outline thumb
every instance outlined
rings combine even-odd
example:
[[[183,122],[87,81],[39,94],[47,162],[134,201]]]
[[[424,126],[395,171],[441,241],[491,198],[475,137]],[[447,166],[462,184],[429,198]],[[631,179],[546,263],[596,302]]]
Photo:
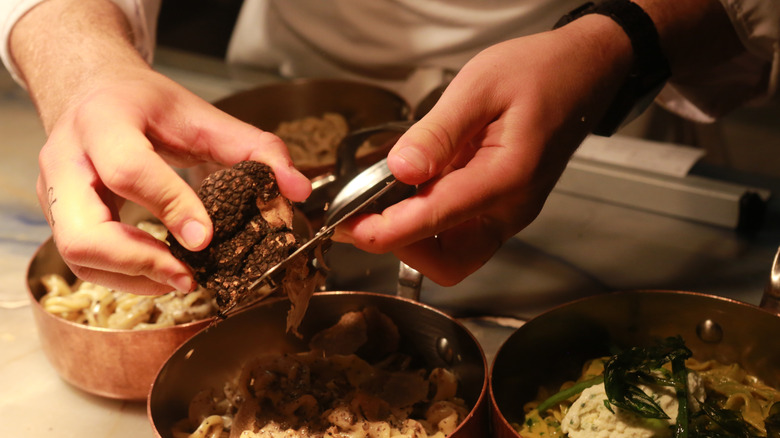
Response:
[[[483,117],[468,108],[478,108],[468,102],[473,100],[473,91],[453,89],[454,82],[445,91],[437,103],[425,116],[402,135],[388,154],[388,167],[397,179],[407,184],[414,185],[423,183],[440,174],[451,164],[483,126],[489,122],[489,117]]]

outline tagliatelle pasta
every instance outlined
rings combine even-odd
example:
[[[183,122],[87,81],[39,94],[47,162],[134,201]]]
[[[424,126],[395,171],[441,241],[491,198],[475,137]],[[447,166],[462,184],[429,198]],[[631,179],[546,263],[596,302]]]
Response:
[[[349,133],[349,126],[343,115],[336,113],[328,112],[319,117],[310,116],[291,121],[280,123],[274,133],[282,139],[288,147],[292,159],[296,166],[316,166],[334,162],[336,157],[336,150],[339,144]],[[365,141],[358,150],[358,156],[372,147],[370,142]]]
[[[187,417],[176,424],[172,431],[173,438],[444,438],[453,432],[469,413],[465,401],[457,396],[458,386],[457,376],[446,368],[435,368],[429,372],[411,365],[411,358],[394,350],[380,355],[372,363],[354,353],[382,338],[393,344],[392,334],[396,329],[392,322],[380,329],[389,331],[377,338],[368,337],[354,343],[368,319],[375,328],[377,320],[390,321],[374,309],[346,313],[336,325],[313,337],[308,351],[297,353],[268,353],[246,363],[220,388],[204,388],[190,401]],[[353,352],[333,353],[338,350]]]
[[[700,361],[690,357],[685,363],[689,376],[689,388],[694,380],[700,387],[691,396],[690,407],[695,413],[705,400],[713,401],[719,408],[732,411],[757,431],[758,436],[768,436],[764,422],[770,414],[770,410],[775,403],[780,402],[780,390],[767,385],[756,377],[749,374],[737,364],[726,365],[714,360]],[[550,438],[571,436],[565,432],[564,422],[568,426],[571,421],[569,411],[573,412],[581,407],[572,405],[582,403],[585,392],[575,394],[569,398],[560,402],[541,412],[537,408],[553,393],[541,387],[536,399],[524,405],[525,415],[524,423],[513,425],[522,438]],[[578,380],[564,383],[559,390],[565,390],[580,382],[586,382],[604,373],[604,364],[607,358],[599,358],[588,361],[584,366]],[[667,426],[662,426],[657,430],[648,430],[641,436],[671,436],[671,429]],[[597,429],[606,426],[594,423],[589,432],[577,436],[605,434],[609,432]],[[630,417],[619,411],[619,421],[629,421]],[[654,393],[653,398],[659,401],[661,393]],[[601,417],[597,420],[593,417],[587,421],[604,421]],[[608,436],[624,436],[618,433]],[[596,397],[592,391],[590,397]]]
[[[46,311],[69,321],[94,327],[135,330],[161,328],[205,319],[216,315],[217,307],[214,294],[205,288],[199,287],[194,291],[189,293],[172,292],[159,296],[138,295],[114,290],[89,282],[78,281],[72,285],[57,273],[41,276],[41,281],[46,290],[46,294],[40,298],[40,303]],[[142,221],[138,227],[150,233],[160,240],[164,240],[167,230],[160,225]]]
[[[537,398],[525,404],[524,409],[526,414],[524,423],[513,425],[523,438],[555,438],[565,436],[561,428],[561,422],[567,410],[576,399],[576,396],[566,400],[541,413],[536,409],[542,402],[552,395],[552,392],[541,386]],[[570,388],[577,383],[585,381],[602,374],[604,370],[604,357],[588,361],[584,364],[579,378],[575,381],[567,381],[558,389],[562,391]]]
[[[192,401],[189,408],[189,418],[177,424],[173,432],[174,438],[311,438],[315,437],[350,438],[444,438],[458,426],[468,412],[465,403],[456,397],[457,381],[452,373],[442,368],[436,368],[428,375],[422,370],[411,370],[393,363],[396,358],[374,366],[353,354],[324,357],[321,352],[310,352],[264,356],[244,366],[233,381],[228,382],[219,394],[210,388],[200,392]]]
[[[780,402],[780,390],[767,385],[755,376],[751,375],[744,369],[737,364],[725,365],[713,360],[701,362],[689,360],[687,364],[688,368],[700,375],[706,388],[713,393],[721,396],[721,405],[726,409],[739,412],[744,420],[766,435],[764,421],[769,414],[770,409],[775,402]]]
[[[146,296],[117,291],[89,282],[80,282],[71,287],[61,275],[52,274],[41,277],[41,280],[48,292],[41,298],[40,303],[47,312],[70,321],[94,327],[121,329],[150,329],[167,327],[204,319],[216,315],[217,308],[213,293],[203,288],[190,293],[171,292],[161,296]]]

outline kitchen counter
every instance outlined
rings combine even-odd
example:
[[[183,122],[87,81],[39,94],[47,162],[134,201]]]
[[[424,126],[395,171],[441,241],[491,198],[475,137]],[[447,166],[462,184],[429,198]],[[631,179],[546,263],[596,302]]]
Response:
[[[651,289],[690,290],[715,294],[755,304],[759,302],[780,237],[780,219],[777,197],[770,198],[767,224],[755,235],[748,237],[726,228],[673,217],[555,190],[537,220],[510,242],[482,269],[454,288],[442,288],[424,281],[420,300],[457,316],[475,333],[490,360],[504,338],[522,321],[556,305],[578,297],[612,290]],[[4,158],[0,164],[0,216],[4,225],[0,235],[0,274],[5,286],[0,292],[0,436],[13,438],[70,437],[138,438],[152,436],[144,405],[103,399],[81,392],[58,378],[40,348],[26,292],[25,273],[30,257],[50,233],[37,204],[34,191],[37,170],[37,152],[45,140],[33,106],[22,90],[3,72],[0,76],[0,145]],[[273,79],[265,75],[232,71],[171,53],[159,58],[157,68],[209,101]],[[390,256],[368,256],[338,244],[330,254],[333,259],[361,261],[337,264],[330,278],[334,288],[392,292],[398,263]],[[750,175],[751,181],[780,194],[778,180]],[[725,171],[724,178],[736,177]]]

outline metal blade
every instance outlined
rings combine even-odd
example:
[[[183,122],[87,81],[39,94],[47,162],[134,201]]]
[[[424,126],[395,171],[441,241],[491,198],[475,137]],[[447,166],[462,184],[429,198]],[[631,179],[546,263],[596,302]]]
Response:
[[[305,256],[312,258],[312,253],[324,243],[328,242],[334,233],[336,227],[357,213],[361,211],[387,193],[397,185],[402,184],[392,179],[377,191],[361,203],[345,213],[334,222],[321,228],[311,239],[298,248],[286,258],[269,269],[250,284],[247,295],[251,296],[261,287],[267,284],[273,288],[279,285],[284,274],[285,268],[290,262],[298,257]],[[242,302],[238,302],[224,311],[223,315],[227,315],[255,305],[268,295],[266,294],[257,294],[257,296]]]

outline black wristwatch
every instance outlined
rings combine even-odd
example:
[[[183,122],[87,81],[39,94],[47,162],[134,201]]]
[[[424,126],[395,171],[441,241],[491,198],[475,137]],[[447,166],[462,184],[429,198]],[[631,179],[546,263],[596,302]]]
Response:
[[[634,119],[650,105],[666,83],[671,74],[669,64],[661,48],[658,33],[652,20],[640,6],[629,0],[607,0],[597,4],[590,2],[580,6],[561,18],[553,28],[558,28],[588,14],[601,14],[609,17],[619,24],[629,38],[634,52],[634,62],[625,82],[618,91],[615,98],[601,120],[597,123],[592,132],[597,135],[610,136],[626,122]]]

